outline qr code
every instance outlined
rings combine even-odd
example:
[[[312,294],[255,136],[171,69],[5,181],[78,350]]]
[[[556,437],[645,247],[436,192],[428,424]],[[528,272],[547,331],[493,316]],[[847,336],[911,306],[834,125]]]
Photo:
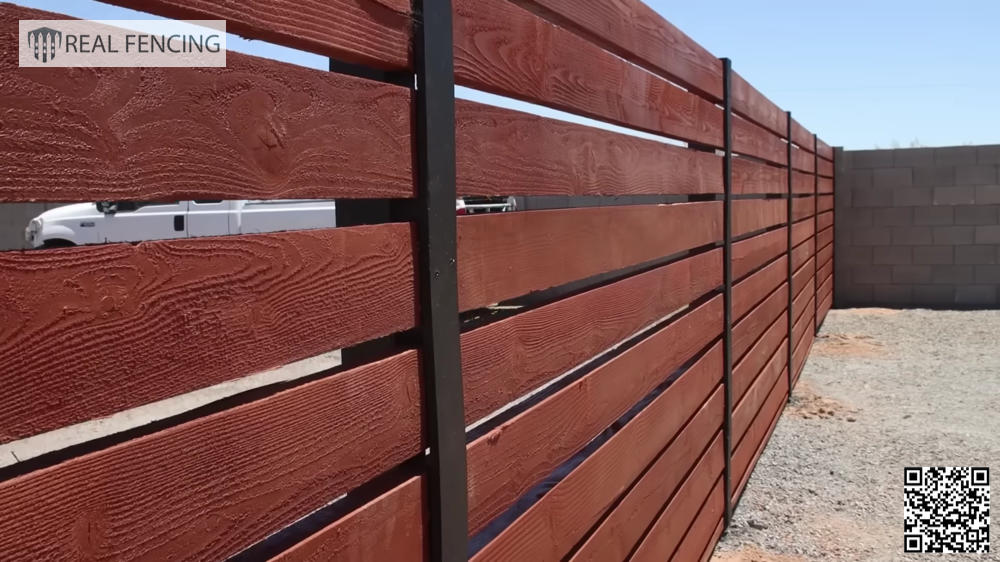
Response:
[[[904,553],[989,553],[989,469],[984,467],[907,467],[904,471]]]

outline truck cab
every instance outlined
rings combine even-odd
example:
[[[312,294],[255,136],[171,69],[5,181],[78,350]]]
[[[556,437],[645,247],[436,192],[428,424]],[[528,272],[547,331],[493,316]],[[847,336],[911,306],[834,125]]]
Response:
[[[325,228],[336,227],[336,209],[334,200],[192,200],[159,202],[114,201],[71,204],[46,211],[30,221],[25,231],[25,238],[31,247],[61,247],[91,244],[156,240]]]

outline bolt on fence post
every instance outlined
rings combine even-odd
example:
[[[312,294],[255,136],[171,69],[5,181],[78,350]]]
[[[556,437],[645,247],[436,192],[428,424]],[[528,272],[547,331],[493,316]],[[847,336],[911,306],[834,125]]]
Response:
[[[818,151],[818,135],[813,133],[814,177],[814,195],[813,199],[814,205],[814,252],[815,256],[814,263],[814,275],[813,279],[814,287],[814,316],[813,320],[814,328],[814,335],[818,335],[820,326],[818,315],[818,293],[819,289],[818,270],[818,254],[819,250],[818,243],[818,184],[819,180],[818,167],[819,162]]]
[[[413,0],[413,47],[416,78],[414,125],[418,192],[416,211],[421,347],[421,364],[424,384],[425,428],[429,450],[426,479],[430,560],[437,562],[454,562],[467,560],[468,535],[466,453],[463,393],[460,358],[457,271],[456,178],[454,73],[452,31],[452,8],[450,0]]]
[[[794,269],[792,259],[792,246],[793,238],[792,234],[793,218],[793,190],[794,175],[792,165],[793,152],[792,139],[792,113],[786,111],[787,128],[786,135],[787,139],[786,154],[788,192],[787,197],[787,285],[788,300],[787,313],[787,331],[788,335],[787,348],[787,364],[788,394],[787,399],[790,403],[794,378],[793,367],[793,336],[794,314],[793,308],[794,296],[794,290],[792,284]]]
[[[724,148],[723,171],[724,192],[723,199],[724,239],[723,266],[724,288],[724,325],[723,342],[724,364],[723,382],[724,386],[724,424],[723,428],[725,453],[724,476],[725,518],[725,529],[732,521],[732,511],[731,460],[732,454],[732,392],[731,385],[733,361],[732,346],[732,288],[733,284],[732,263],[732,136],[731,60],[727,58],[722,58],[723,70]]]

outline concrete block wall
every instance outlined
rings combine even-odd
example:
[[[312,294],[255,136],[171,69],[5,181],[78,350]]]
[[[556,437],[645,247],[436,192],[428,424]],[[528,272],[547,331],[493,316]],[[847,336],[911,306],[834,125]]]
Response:
[[[838,151],[836,199],[835,268],[835,303],[836,307],[869,306],[949,308],[997,308],[1000,301],[1000,145],[856,151]]]

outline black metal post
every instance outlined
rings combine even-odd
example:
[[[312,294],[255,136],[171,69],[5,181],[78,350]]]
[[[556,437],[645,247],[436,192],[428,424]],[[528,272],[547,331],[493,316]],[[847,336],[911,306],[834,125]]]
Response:
[[[724,222],[724,251],[723,255],[724,297],[724,328],[723,341],[724,363],[724,443],[725,453],[724,476],[725,513],[725,528],[731,523],[733,509],[732,500],[731,468],[732,446],[732,393],[731,384],[733,363],[732,344],[732,290],[733,286],[732,259],[732,142],[731,60],[727,58],[722,58],[723,68],[724,146],[723,174],[724,188],[723,204]]]
[[[433,562],[466,561],[468,539],[465,429],[460,357],[456,254],[457,234],[455,207],[456,195],[455,114],[451,0],[414,0],[414,59],[416,76],[415,107],[415,139],[418,192],[416,220],[418,236],[418,283],[420,290],[421,354],[425,401],[425,427],[429,448],[426,480],[429,517],[429,555]]]
[[[818,334],[820,326],[818,315],[818,293],[819,289],[818,270],[818,254],[819,250],[818,243],[818,181],[819,177],[818,168],[818,136],[814,133],[813,138],[814,170],[814,252],[815,256],[814,263],[814,275],[813,279],[814,287],[814,334]]]
[[[788,290],[787,325],[788,332],[787,355],[788,399],[790,403],[794,378],[793,345],[793,339],[794,311],[793,312],[794,292],[792,284],[794,269],[792,259],[792,246],[793,238],[792,234],[793,218],[793,199],[794,191],[793,186],[794,176],[792,164],[793,153],[792,136],[792,115],[790,111],[786,113],[787,125],[787,180],[788,184],[787,215],[787,276]]]

